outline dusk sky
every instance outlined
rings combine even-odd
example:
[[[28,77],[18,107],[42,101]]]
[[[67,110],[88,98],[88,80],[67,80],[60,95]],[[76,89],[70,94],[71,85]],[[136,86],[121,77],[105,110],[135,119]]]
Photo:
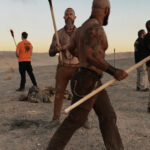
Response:
[[[48,52],[49,47],[51,42],[54,31],[48,0],[0,0],[0,44],[0,51],[15,51],[15,46],[12,38],[9,31],[11,29],[13,29],[17,43],[21,40],[21,34],[24,30],[30,34],[28,40],[32,42],[34,48],[34,52]],[[116,52],[127,51],[134,51],[133,46],[134,42],[137,37],[137,33],[139,29],[145,29],[145,22],[150,19],[150,0],[110,0],[111,6],[111,13],[109,19],[109,24],[105,27],[104,27],[107,35],[109,46],[107,52],[113,52],[114,47],[116,50]],[[89,17],[91,12],[92,0],[53,0],[54,12],[56,20],[57,29],[61,29],[64,25],[64,21],[63,17],[64,15],[64,11],[67,7],[71,7],[75,10],[77,18],[76,17],[75,25],[78,27]]]

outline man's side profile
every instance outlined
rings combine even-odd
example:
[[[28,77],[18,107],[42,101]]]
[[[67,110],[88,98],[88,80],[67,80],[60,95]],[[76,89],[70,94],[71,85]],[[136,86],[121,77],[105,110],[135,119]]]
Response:
[[[138,68],[137,69],[137,74],[136,89],[138,91],[148,91],[148,78],[146,69],[146,65],[144,64]],[[143,45],[143,40],[145,36],[146,33],[145,30],[142,29],[138,31],[138,37],[135,42],[134,45],[134,49],[135,49],[134,53],[135,59],[135,63],[138,63],[139,62],[144,58],[143,53],[144,50]]]
[[[71,86],[73,95],[72,103],[76,102],[94,89],[102,85],[101,80],[103,72],[104,71],[108,73],[120,81],[127,77],[128,74],[123,70],[112,67],[105,59],[105,52],[108,46],[106,35],[103,26],[108,24],[107,23],[110,12],[110,5],[109,0],[93,0],[92,12],[90,18],[86,21],[83,24],[75,33],[72,39],[70,44],[69,49],[71,53],[79,58],[80,67],[73,78],[71,82]],[[47,148],[47,150],[63,150],[70,139],[76,130],[80,128],[85,122],[90,111],[93,108],[98,118],[100,130],[107,150],[124,150],[122,142],[116,123],[116,115],[114,110],[111,104],[106,90],[104,90],[99,93],[77,107],[71,111],[61,125],[57,130],[51,139]]]

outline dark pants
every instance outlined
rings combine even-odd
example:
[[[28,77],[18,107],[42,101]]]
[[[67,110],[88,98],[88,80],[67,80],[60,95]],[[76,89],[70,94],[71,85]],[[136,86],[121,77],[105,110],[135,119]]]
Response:
[[[65,66],[59,65],[57,66],[56,79],[56,87],[55,85],[56,91],[54,105],[54,111],[53,120],[60,119],[62,106],[63,105],[64,93],[68,83],[72,78],[76,72],[77,71],[77,67]]]
[[[100,130],[102,134],[105,145],[107,150],[122,150],[124,149],[116,123],[116,115],[112,106],[109,98],[106,91],[104,90],[103,90],[95,96],[88,100],[71,111],[68,116],[57,130],[53,136],[48,146],[47,150],[64,150],[64,148],[76,130],[80,128],[84,123],[86,120],[89,113],[92,108],[95,110],[97,117],[98,117]],[[74,95],[72,103],[74,103],[79,100],[81,95],[83,96],[93,88],[96,84],[97,82],[97,86],[101,86],[101,81],[97,80],[98,78],[95,73],[91,72],[87,70],[84,70],[77,72],[73,80],[72,81],[72,90]]]
[[[31,64],[31,62],[29,61],[27,62],[19,62],[19,70],[21,77],[20,88],[23,89],[25,88],[26,78],[26,70],[34,86],[38,86],[37,85],[33,72],[33,70]]]

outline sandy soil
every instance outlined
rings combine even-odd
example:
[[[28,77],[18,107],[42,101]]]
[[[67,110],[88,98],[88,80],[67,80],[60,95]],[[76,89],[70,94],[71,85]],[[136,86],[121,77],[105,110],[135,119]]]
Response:
[[[26,91],[21,93],[15,92],[15,90],[18,86],[20,81],[20,77],[18,72],[16,58],[11,54],[8,58],[8,54],[0,53],[0,111],[0,150],[45,150],[46,147],[51,137],[56,129],[49,130],[49,124],[51,120],[53,112],[53,104],[39,103],[34,103],[24,102],[18,101],[18,97],[23,93],[27,93],[31,83],[28,77],[27,78]],[[108,93],[110,97],[112,103],[115,109],[118,118],[117,122],[122,139],[124,144],[125,150],[150,150],[150,114],[146,112],[148,97],[148,92],[138,92],[135,90],[136,84],[136,70],[129,75],[127,79],[121,82],[116,82],[111,86],[107,88]],[[94,112],[92,110],[89,117],[92,127],[90,130],[87,130],[82,128],[77,131],[74,135],[71,140],[68,144],[65,150],[105,150],[101,134],[99,131],[97,118]],[[34,72],[35,74],[40,88],[43,88],[47,86],[54,86],[55,82],[55,74],[57,59],[55,58],[51,59],[45,54],[36,54],[33,59]],[[126,69],[135,64],[132,57],[124,58],[122,55],[121,59],[116,59],[116,66],[121,68]],[[63,111],[66,107],[70,105],[70,101],[65,100],[62,112],[62,116],[61,120],[63,120],[66,115]],[[103,83],[109,81],[112,77],[104,73]],[[115,62],[110,60],[108,61],[112,64]],[[5,78],[10,75],[9,79]],[[13,71],[9,68],[13,67]]]

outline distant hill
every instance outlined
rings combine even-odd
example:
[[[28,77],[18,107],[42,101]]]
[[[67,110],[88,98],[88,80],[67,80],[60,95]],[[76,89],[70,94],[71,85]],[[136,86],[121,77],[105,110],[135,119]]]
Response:
[[[57,57],[49,57],[48,53],[33,53],[32,58],[32,65],[35,66],[51,65],[56,65],[58,61]],[[13,53],[12,51],[10,52],[0,51],[0,68],[6,68],[11,67],[15,68],[18,67],[18,62],[14,51]]]
[[[115,59],[121,59],[126,58],[130,58],[134,57],[134,53],[132,52],[119,52],[115,54]],[[114,59],[114,53],[109,53],[111,54],[106,54],[106,57],[105,58],[109,60]]]
[[[35,66],[39,66],[56,65],[58,63],[58,59],[57,55],[56,57],[49,57],[48,53],[33,53],[32,60],[32,65]],[[12,67],[14,68],[18,67],[18,64],[17,59],[15,55],[15,52],[9,51],[11,52],[7,51],[6,52],[4,51],[0,51],[0,68],[8,68]],[[128,58],[134,57],[134,56],[133,52],[119,52],[121,53],[116,53],[115,55],[115,59],[119,59]],[[109,60],[114,59],[114,54],[106,54],[106,60]]]

